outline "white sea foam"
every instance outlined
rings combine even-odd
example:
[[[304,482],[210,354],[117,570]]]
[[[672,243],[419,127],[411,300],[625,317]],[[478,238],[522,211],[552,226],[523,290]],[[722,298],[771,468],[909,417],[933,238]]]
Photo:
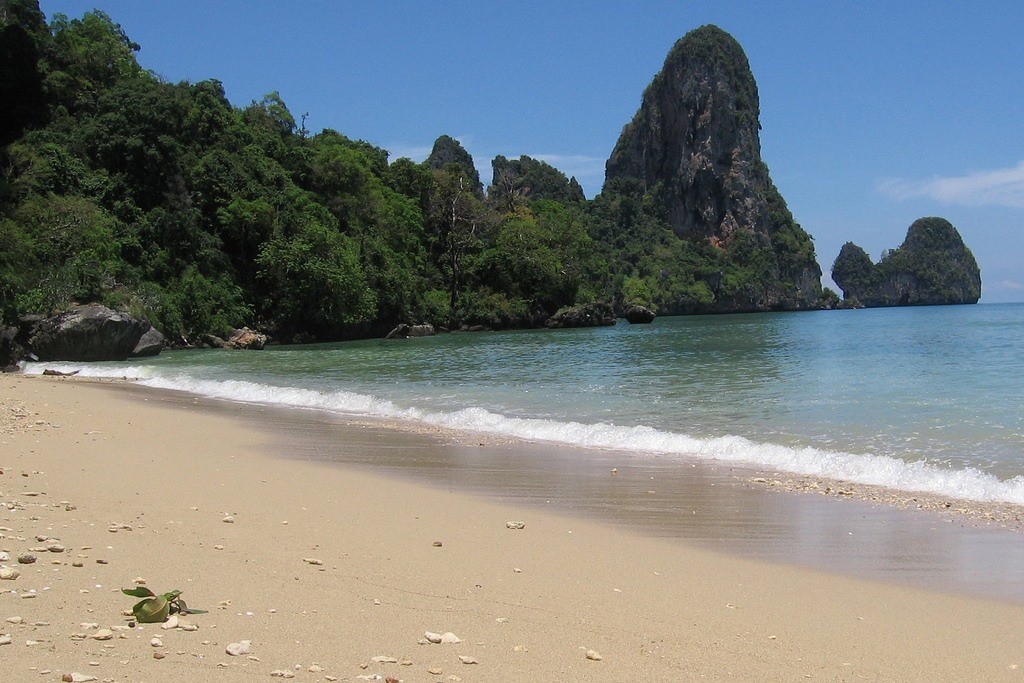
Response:
[[[894,457],[843,452],[812,447],[798,447],[756,442],[740,436],[701,438],[649,427],[508,417],[478,407],[449,412],[433,412],[399,406],[390,401],[346,390],[329,392],[293,387],[283,387],[241,380],[213,380],[161,373],[148,366],[117,366],[47,363],[44,367],[64,372],[79,371],[80,376],[135,379],[144,386],[183,391],[211,398],[339,412],[349,414],[406,420],[455,430],[590,448],[623,450],[640,456],[676,456],[758,466],[807,476],[829,478],[908,491],[920,491],[976,501],[1024,504],[1024,476],[1003,480],[974,468],[952,469],[920,461],[909,462]],[[23,365],[26,374],[42,374],[44,364],[30,363]]]

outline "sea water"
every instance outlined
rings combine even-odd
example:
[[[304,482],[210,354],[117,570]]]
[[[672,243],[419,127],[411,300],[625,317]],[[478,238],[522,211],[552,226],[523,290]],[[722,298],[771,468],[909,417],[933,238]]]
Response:
[[[115,363],[29,363],[26,372],[79,370],[84,376],[129,377],[147,385],[229,400],[289,406],[360,416],[382,417],[474,432],[617,451],[625,458],[683,464],[697,460],[743,464],[758,468],[977,500],[1024,503],[1024,303],[962,306],[657,318],[653,324],[580,329],[447,334],[403,340],[372,340],[304,346],[272,346],[259,352],[213,350],[168,352],[152,359]]]

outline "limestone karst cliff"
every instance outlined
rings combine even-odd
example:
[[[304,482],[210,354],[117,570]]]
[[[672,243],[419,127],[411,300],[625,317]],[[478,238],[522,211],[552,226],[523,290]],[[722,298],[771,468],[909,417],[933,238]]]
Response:
[[[661,302],[664,312],[758,310],[814,308],[821,296],[820,271],[810,236],[796,223],[771,179],[760,155],[758,90],[746,57],[737,41],[717,26],[704,26],[688,33],[670,51],[663,67],[644,92],[642,103],[634,118],[626,125],[606,165],[605,192],[636,193],[679,238],[709,245],[713,250],[704,257],[694,276],[706,283],[711,296],[699,306]]]
[[[973,304],[979,300],[981,293],[981,274],[975,258],[954,226],[943,218],[928,217],[917,220],[910,226],[902,246],[886,253],[878,264],[874,263],[862,248],[849,241],[843,246],[832,268],[832,278],[842,290],[847,305],[871,307],[918,305]]]

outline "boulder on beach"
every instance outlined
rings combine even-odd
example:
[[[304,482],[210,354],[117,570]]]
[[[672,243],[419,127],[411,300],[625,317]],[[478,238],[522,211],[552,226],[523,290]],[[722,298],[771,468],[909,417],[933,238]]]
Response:
[[[72,361],[92,361],[125,360],[131,356],[143,338],[153,328],[148,322],[125,313],[120,313],[101,305],[94,304],[74,308],[58,315],[38,320],[31,331],[28,340],[28,350],[40,360],[47,361],[65,360]]]
[[[256,350],[262,350],[265,346],[268,340],[267,335],[252,330],[247,327],[234,330],[227,340],[223,343],[225,348],[235,349]]]
[[[165,342],[164,335],[155,328],[151,326],[148,331],[144,333],[130,355],[133,357],[145,357],[156,356],[163,350]]]

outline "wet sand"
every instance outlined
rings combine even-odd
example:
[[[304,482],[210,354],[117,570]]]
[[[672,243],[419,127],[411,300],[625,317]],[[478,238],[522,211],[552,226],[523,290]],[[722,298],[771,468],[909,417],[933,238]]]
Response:
[[[0,548],[15,557],[57,537],[65,552],[39,554],[17,579],[0,581],[0,632],[12,641],[0,647],[0,680],[58,680],[72,671],[110,681],[244,681],[288,674],[298,680],[502,681],[515,680],[644,681],[725,680],[1021,680],[1024,611],[1005,581],[998,601],[966,594],[983,569],[962,558],[988,546],[1011,546],[1024,535],[862,501],[777,492],[747,472],[621,460],[621,454],[468,440],[464,436],[402,432],[374,424],[349,424],[327,415],[211,401],[129,387],[27,377],[1,377]],[[122,611],[134,602],[118,591],[139,578],[158,591],[182,588],[191,605],[211,612],[186,618],[197,630],[127,627]],[[963,577],[942,578],[942,591],[927,589],[927,563],[960,566]],[[846,552],[851,572],[811,570],[823,555]],[[427,631],[456,633],[459,644],[421,644]],[[250,655],[229,656],[226,646],[251,640]],[[863,578],[880,562],[892,583]],[[110,629],[110,641],[93,637]]]
[[[756,559],[937,590],[1024,603],[1024,542],[1017,505],[984,504],[831,481],[817,481],[728,465],[719,467],[698,461],[688,463],[610,451],[497,439],[406,424],[341,418],[327,413],[199,399],[174,392],[158,392],[171,405],[183,400],[240,418],[274,435],[287,457],[352,466],[453,491],[464,492],[566,516],[601,520],[646,536],[695,543],[707,549]],[[120,385],[127,390],[152,395],[143,388]]]

